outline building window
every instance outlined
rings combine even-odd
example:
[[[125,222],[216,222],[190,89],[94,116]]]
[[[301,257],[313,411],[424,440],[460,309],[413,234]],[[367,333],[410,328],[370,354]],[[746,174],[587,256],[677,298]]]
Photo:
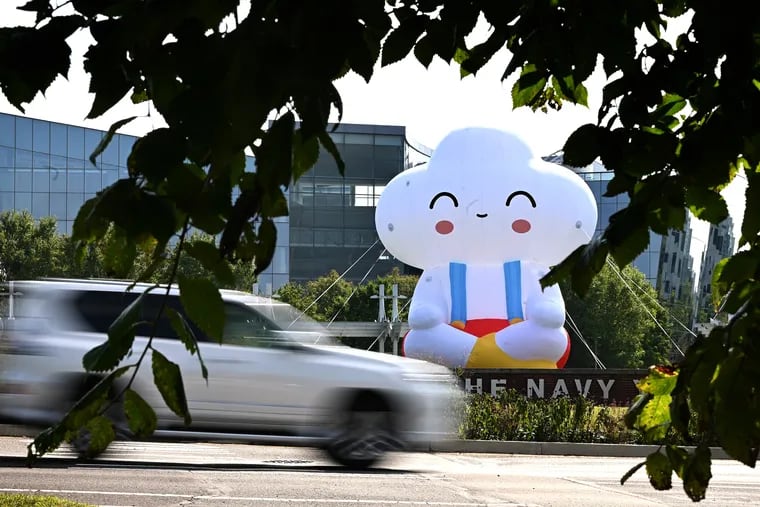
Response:
[[[67,126],[53,123],[50,127],[50,152],[52,155],[63,156],[67,156]]]
[[[18,149],[33,150],[33,129],[32,120],[27,118],[17,117],[16,120],[16,148]]]
[[[15,147],[15,117],[0,113],[0,145],[8,147]]]
[[[351,186],[353,197],[353,206],[358,207],[376,207],[381,193],[385,188],[385,186],[359,185],[353,185]]]
[[[84,129],[80,127],[68,126],[68,145],[67,156],[71,158],[80,159],[84,159]]]
[[[32,207],[31,211],[34,218],[39,219],[50,215],[50,194],[46,192],[44,193],[32,193]]]
[[[39,120],[33,120],[33,150],[37,152],[49,153],[50,149],[50,122]]]
[[[59,222],[63,222],[66,218],[66,194],[59,192],[50,193],[50,215],[51,215],[57,218]]]

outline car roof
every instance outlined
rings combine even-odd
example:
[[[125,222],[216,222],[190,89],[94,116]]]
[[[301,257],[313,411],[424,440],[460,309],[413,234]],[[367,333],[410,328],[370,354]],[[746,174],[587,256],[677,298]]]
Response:
[[[166,290],[167,286],[147,283],[136,283],[127,280],[113,279],[95,279],[44,278],[36,280],[25,280],[13,281],[16,288],[30,287],[36,289],[81,290],[92,291],[123,292],[129,290],[138,294],[150,288]],[[272,298],[256,295],[243,291],[227,289],[219,289],[220,294],[225,301],[239,301],[249,305],[287,305],[287,304]],[[179,295],[179,289],[178,285],[172,285],[169,294],[175,296]]]

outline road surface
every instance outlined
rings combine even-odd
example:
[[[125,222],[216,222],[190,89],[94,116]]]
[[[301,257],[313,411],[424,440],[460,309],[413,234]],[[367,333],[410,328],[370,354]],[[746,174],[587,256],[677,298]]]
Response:
[[[375,469],[361,473],[348,472],[330,463],[319,451],[307,448],[262,446],[235,443],[167,442],[115,443],[109,453],[100,459],[88,462],[76,460],[68,450],[63,448],[29,469],[24,465],[26,438],[0,437],[0,494],[13,492],[50,494],[101,506],[276,506],[463,506],[561,506],[565,507],[626,506],[669,506],[694,505],[685,495],[676,477],[673,490],[661,492],[652,489],[642,470],[621,487],[619,478],[641,458],[443,453],[396,453]],[[731,461],[715,460],[713,467],[713,479],[706,499],[700,505],[722,506],[757,505],[760,501],[760,476],[757,471]]]

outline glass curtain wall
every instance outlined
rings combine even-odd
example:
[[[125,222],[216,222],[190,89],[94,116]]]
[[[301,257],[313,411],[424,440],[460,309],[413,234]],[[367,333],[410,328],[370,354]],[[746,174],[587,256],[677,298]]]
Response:
[[[349,125],[331,134],[346,164],[345,176],[341,176],[331,155],[322,151],[315,167],[298,180],[290,193],[290,276],[293,281],[311,280],[335,270],[340,274],[349,269],[345,278],[354,281],[372,279],[397,267],[403,270],[404,265],[386,254],[376,234],[374,216],[376,203],[385,186],[393,177],[404,169],[405,149],[403,127],[360,126]]]

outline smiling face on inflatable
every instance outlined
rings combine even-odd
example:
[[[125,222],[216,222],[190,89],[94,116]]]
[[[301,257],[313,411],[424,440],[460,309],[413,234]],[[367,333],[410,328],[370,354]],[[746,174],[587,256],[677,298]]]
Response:
[[[592,237],[598,215],[593,194],[583,180],[569,169],[534,158],[525,144],[514,135],[494,129],[472,128],[453,132],[442,141],[427,164],[398,174],[381,194],[376,211],[376,229],[386,249],[403,262],[424,269],[412,298],[409,315],[410,330],[405,337],[403,349],[406,356],[435,361],[453,368],[558,368],[564,365],[569,355],[570,339],[563,326],[566,311],[558,285],[542,288],[539,280],[547,271]]]
[[[403,262],[423,269],[452,262],[473,263],[501,263],[511,260],[531,260],[547,266],[556,264],[579,246],[588,242],[596,226],[597,212],[594,197],[587,185],[572,171],[532,156],[527,146],[514,135],[495,129],[471,128],[453,132],[442,141],[427,164],[401,173],[390,182],[380,197],[376,213],[376,227],[381,240],[388,251]]]

